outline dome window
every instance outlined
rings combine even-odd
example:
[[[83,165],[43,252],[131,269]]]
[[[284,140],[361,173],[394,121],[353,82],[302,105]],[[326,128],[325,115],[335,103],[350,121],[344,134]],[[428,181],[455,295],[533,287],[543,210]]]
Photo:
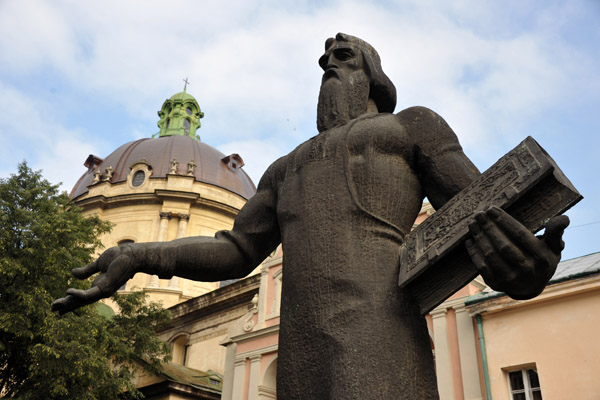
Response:
[[[190,120],[186,118],[183,122],[185,134],[187,135],[189,133],[190,127]]]
[[[132,180],[132,184],[134,187],[138,187],[142,185],[144,183],[146,175],[144,171],[142,170],[137,170],[133,176]]]
[[[239,169],[244,166],[244,163],[241,157],[237,154],[232,154],[230,155],[225,157],[221,159],[222,162],[227,165],[227,166],[230,170],[235,172]]]
[[[127,180],[129,187],[133,189],[138,188],[146,184],[148,177],[152,176],[152,166],[144,159],[142,159],[130,165],[130,172],[128,175]]]
[[[185,110],[188,115],[191,116],[192,116],[193,112],[192,108],[191,107],[187,107]]]
[[[166,122],[166,129],[168,129],[170,125],[170,119],[167,119]]]

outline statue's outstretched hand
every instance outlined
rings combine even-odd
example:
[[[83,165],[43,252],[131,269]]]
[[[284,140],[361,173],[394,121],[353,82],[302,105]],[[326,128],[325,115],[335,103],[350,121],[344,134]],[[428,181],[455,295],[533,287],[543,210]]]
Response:
[[[466,247],[471,258],[480,273],[488,285],[494,290],[504,292],[516,299],[526,299],[534,297],[541,293],[547,283],[553,275],[560,260],[564,244],[562,237],[564,230],[569,224],[569,218],[563,215],[552,218],[546,226],[545,233],[540,236],[536,236],[514,218],[498,207],[492,207],[484,212],[478,212],[469,227],[472,238],[466,241]]]
[[[94,280],[90,289],[84,290],[71,288],[67,290],[67,296],[56,300],[52,305],[52,309],[62,314],[72,311],[82,306],[110,296],[115,292],[135,274],[137,265],[131,245],[125,245],[123,246],[113,247],[107,250],[96,260],[85,267],[72,269],[72,273],[76,278],[85,279],[98,272],[101,272]]]

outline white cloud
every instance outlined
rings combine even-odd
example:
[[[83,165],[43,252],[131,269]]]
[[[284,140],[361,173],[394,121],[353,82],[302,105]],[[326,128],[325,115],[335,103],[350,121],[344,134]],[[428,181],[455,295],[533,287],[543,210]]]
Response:
[[[72,132],[66,131],[58,133],[50,144],[51,145],[38,155],[36,162],[31,164],[34,169],[43,168],[43,176],[53,183],[62,183],[61,189],[70,192],[74,185],[86,170],[83,164],[89,154],[96,154],[97,147],[87,142],[81,134],[75,134]]]
[[[52,65],[61,69],[73,62],[74,54],[76,50],[75,43],[67,24],[61,14],[60,10],[51,3],[37,0],[23,0],[18,2],[4,1],[0,2],[0,59],[1,69],[5,68],[13,71],[20,72],[35,70],[48,65]]]
[[[290,7],[257,2],[212,3],[200,5],[194,2],[109,2],[99,3],[63,2],[30,4],[36,15],[48,15],[37,29],[32,29],[15,45],[1,44],[11,50],[30,49],[15,53],[15,63],[31,65],[44,62],[63,72],[73,87],[118,103],[132,113],[145,115],[152,122],[163,97],[181,88],[181,78],[188,76],[192,84],[190,89],[207,113],[206,123],[233,138],[247,138],[280,121],[281,116],[300,121],[314,114],[320,73],[316,64],[325,37],[344,31],[366,38],[380,50],[386,70],[398,87],[400,106],[422,104],[436,109],[455,126],[466,143],[478,144],[496,134],[502,125],[508,131],[513,124],[540,113],[564,93],[564,52],[559,43],[548,43],[548,37],[531,34],[522,28],[511,35],[492,36],[485,30],[486,24],[492,26],[494,18],[504,18],[508,13],[467,2],[433,8],[422,2],[405,2],[387,7],[357,2],[332,2],[306,12],[296,5],[294,13],[285,10]],[[27,20],[29,12],[11,2],[5,18],[15,25]],[[469,69],[480,70],[479,81],[470,81],[463,78]],[[538,24],[557,24],[556,18],[544,16]],[[213,116],[220,120],[208,122]]]
[[[35,98],[30,98],[15,89],[0,82],[0,110],[10,110],[10,113],[0,113],[0,177],[6,177],[15,172],[18,163],[25,160],[33,170],[43,169],[43,176],[55,185],[62,181],[61,189],[69,191],[77,180],[84,172],[82,165],[88,155],[97,151],[98,146],[82,131],[75,131],[67,129],[51,119],[49,115],[45,110],[45,105]]]

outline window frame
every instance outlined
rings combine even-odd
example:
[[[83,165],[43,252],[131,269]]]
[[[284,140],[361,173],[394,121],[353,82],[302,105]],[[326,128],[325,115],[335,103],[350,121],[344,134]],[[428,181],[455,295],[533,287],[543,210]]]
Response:
[[[513,368],[505,370],[506,374],[508,390],[509,395],[511,400],[514,400],[514,395],[523,394],[525,395],[525,400],[534,400],[533,393],[535,392],[539,393],[541,399],[543,398],[541,389],[541,385],[538,372],[535,364],[531,365],[523,366],[519,368]],[[522,377],[524,389],[514,389],[511,382],[510,375],[515,373],[520,372]],[[539,386],[532,387],[528,371],[534,371],[538,378],[538,382]]]

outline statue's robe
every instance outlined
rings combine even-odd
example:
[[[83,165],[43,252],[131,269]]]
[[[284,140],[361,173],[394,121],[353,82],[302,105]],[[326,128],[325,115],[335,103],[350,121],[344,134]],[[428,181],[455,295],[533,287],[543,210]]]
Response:
[[[465,156],[454,133],[438,115],[425,108],[415,107],[396,114],[366,114],[342,126],[320,133],[274,163],[262,178],[255,195],[240,212],[232,231],[219,233],[217,237],[234,243],[251,265],[259,263],[280,241],[283,246],[283,278],[277,378],[277,396],[279,400],[418,399],[438,399],[430,338],[425,321],[412,301],[397,285],[400,245],[412,226],[425,196],[438,208],[480,173]]]

